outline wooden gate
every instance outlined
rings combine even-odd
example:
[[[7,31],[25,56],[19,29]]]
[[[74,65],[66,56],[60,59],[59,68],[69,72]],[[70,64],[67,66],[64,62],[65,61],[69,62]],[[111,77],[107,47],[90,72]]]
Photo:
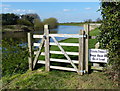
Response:
[[[28,39],[29,55],[29,69],[32,70],[34,69],[37,63],[44,64],[45,64],[45,69],[46,71],[50,71],[50,69],[57,69],[61,70],[74,71],[81,75],[85,74],[83,73],[88,73],[88,37],[89,39],[88,34],[89,27],[87,23],[86,25],[83,26],[87,29],[83,30],[80,30],[80,34],[49,34],[49,32],[48,25],[44,25],[44,34],[42,35],[35,35],[33,34],[32,36],[32,33],[28,33]],[[78,38],[79,42],[80,43],[59,43],[56,38],[57,37],[61,37],[74,38]],[[58,66],[54,66],[50,65],[50,62],[58,62],[69,63],[71,64],[73,68],[63,67]],[[77,46],[78,48],[78,52],[66,52],[63,48],[62,46]],[[60,59],[50,58],[50,54],[63,54],[67,59],[68,60],[62,59]],[[50,49],[50,45],[54,45],[59,47],[60,51],[51,51]],[[34,43],[32,42],[32,38],[41,38],[41,43]],[[68,56],[71,55],[76,55],[78,56],[78,60],[70,60],[72,59]],[[38,61],[38,57],[41,55],[44,55],[45,57],[45,61],[39,60]],[[38,51],[33,51],[32,45],[33,46],[37,46],[39,47]],[[45,46],[45,52],[41,52],[43,46],[44,48]],[[54,42],[50,42],[50,38],[52,38]],[[74,64],[78,64],[78,68],[76,65]],[[33,56],[33,55],[35,55],[34,59]]]

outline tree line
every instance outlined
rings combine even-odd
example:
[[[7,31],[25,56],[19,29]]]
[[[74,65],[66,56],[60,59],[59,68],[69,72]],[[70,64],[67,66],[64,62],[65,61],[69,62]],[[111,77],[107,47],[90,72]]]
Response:
[[[20,28],[18,29],[27,30],[33,30],[38,31],[39,30],[43,30],[43,28],[44,24],[48,24],[50,29],[57,28],[58,24],[58,22],[56,18],[52,18],[44,19],[42,22],[40,18],[37,14],[29,14],[19,15],[12,13],[7,13],[5,14],[1,14],[0,16],[2,16],[2,22],[3,28],[5,26],[12,25],[16,25]]]

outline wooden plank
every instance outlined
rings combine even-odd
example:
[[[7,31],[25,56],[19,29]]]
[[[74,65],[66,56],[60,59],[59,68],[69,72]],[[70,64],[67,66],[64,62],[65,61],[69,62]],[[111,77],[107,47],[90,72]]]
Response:
[[[49,55],[50,57],[49,52],[49,34],[48,25],[44,25],[44,33],[46,37],[45,42],[45,69],[48,73],[50,70],[50,60]]]
[[[33,55],[32,51],[33,53],[32,48],[32,35],[29,31],[28,36],[28,43],[29,55],[28,59],[29,61],[29,70],[33,70],[33,58],[32,55]]]
[[[79,46],[79,44],[77,43],[58,43],[62,46]],[[54,45],[57,46],[56,43],[52,42],[50,42],[50,45]],[[41,43],[35,43],[32,45],[37,46],[41,45],[39,44]]]
[[[33,35],[33,38],[43,38],[44,35]]]
[[[68,60],[69,60],[71,64],[77,72],[78,74],[78,70],[76,66],[72,61],[65,51],[64,50],[57,41],[53,36],[51,37],[58,46],[60,49],[64,54],[64,55],[67,59]]]
[[[78,56],[80,54],[77,52],[66,52],[68,56],[69,55],[74,55]],[[65,54],[63,52],[59,51],[50,51],[51,54]],[[44,51],[43,53],[42,51],[41,55],[45,55]],[[36,56],[37,51],[35,51],[34,53]]]
[[[41,64],[45,64],[45,61],[41,60],[37,60],[39,61],[36,63]]]
[[[49,34],[49,36],[54,37],[62,37],[75,38],[86,37],[85,35],[83,36],[84,35],[74,34]]]
[[[50,58],[50,61],[55,62],[60,62],[65,63],[69,63],[71,62],[65,59],[60,59]],[[38,60],[37,64],[38,63],[45,64],[45,61],[41,60]],[[72,59],[73,63],[78,64],[78,60],[73,60]]]
[[[87,37],[82,35],[76,34],[49,34],[49,36],[58,37],[63,37],[74,38],[85,37]],[[42,38],[44,36],[42,35],[33,35],[33,38]]]
[[[61,51],[50,51],[51,54],[65,54]],[[66,52],[67,55],[79,55],[79,53],[77,52]]]
[[[64,67],[56,66],[50,66],[51,69],[57,69],[62,70],[73,71],[77,71],[73,68]]]
[[[50,58],[50,61],[57,62],[70,63],[70,61],[65,59],[58,59]],[[78,64],[78,60],[73,60],[72,59],[73,63]]]
[[[41,54],[41,50],[43,46],[45,40],[44,37],[43,37],[41,41],[41,43],[39,47],[39,50],[37,52],[33,62],[33,68],[35,68],[35,66],[38,60],[37,60],[40,54]]]
[[[62,46],[79,46],[79,44],[77,43],[58,43]],[[58,45],[56,43],[52,42],[50,42],[50,45]]]
[[[88,48],[89,40],[89,34],[90,28],[89,24],[86,24],[84,25],[85,33],[87,36],[85,40],[85,57],[86,55],[85,60],[85,69],[88,74],[88,64],[89,58],[88,60],[89,56]]]
[[[56,66],[50,66],[51,69],[55,69],[62,70],[73,71],[77,71],[73,68],[64,67]],[[42,60],[38,61],[38,63],[43,64],[45,64],[45,61],[40,61]]]

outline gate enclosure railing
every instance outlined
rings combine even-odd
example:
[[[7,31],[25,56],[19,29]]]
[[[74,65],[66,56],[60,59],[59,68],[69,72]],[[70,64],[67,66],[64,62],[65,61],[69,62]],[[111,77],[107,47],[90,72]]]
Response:
[[[28,33],[28,40],[29,56],[29,69],[32,70],[34,69],[37,63],[41,64],[45,64],[45,69],[46,71],[50,71],[50,69],[57,69],[61,70],[74,71],[81,75],[85,74],[83,73],[88,73],[88,47],[89,31],[89,24],[84,24],[84,30],[80,30],[80,34],[49,34],[49,32],[48,25],[44,25],[44,34],[42,35],[37,35],[30,33]],[[61,37],[74,38],[78,38],[79,42],[80,43],[59,43],[56,39],[56,37]],[[69,63],[71,64],[73,68],[63,67],[57,66],[53,66],[49,63],[52,62],[58,62]],[[63,46],[77,46],[78,48],[78,52],[67,52],[61,47]],[[68,60],[62,59],[60,59],[50,58],[50,54],[63,54],[66,58]],[[58,46],[61,51],[51,51],[50,49],[50,45]],[[41,38],[41,43],[34,43],[32,42],[32,38]],[[76,55],[78,56],[78,60],[70,60],[72,59],[68,56],[71,55]],[[44,55],[45,57],[45,61],[39,60],[38,59],[40,55]],[[33,46],[39,46],[38,51],[33,51]],[[45,52],[42,52],[42,47],[45,47]],[[50,42],[50,38],[52,38],[54,42]],[[76,65],[74,64],[78,64],[78,68]],[[35,56],[33,59],[33,55]]]

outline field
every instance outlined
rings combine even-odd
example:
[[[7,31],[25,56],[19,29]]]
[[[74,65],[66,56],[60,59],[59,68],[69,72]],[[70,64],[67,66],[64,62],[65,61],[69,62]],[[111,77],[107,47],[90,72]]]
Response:
[[[86,23],[59,23],[59,25],[67,25],[72,26],[70,25],[75,26],[84,26],[82,25]]]
[[[29,70],[22,73],[16,73],[11,75],[7,75],[3,76],[2,81],[3,79],[2,89],[24,89],[28,90],[37,89],[118,89],[119,87],[118,88],[114,82],[110,79],[109,78],[105,72],[91,72],[90,74],[86,74],[83,76],[81,76],[74,72],[61,71],[57,70],[52,70],[49,72],[45,72],[44,67],[43,65],[42,67],[38,65],[34,71],[29,71]],[[89,44],[89,48],[94,48],[94,46],[97,41],[96,39],[90,39]],[[78,41],[78,39],[74,39],[70,38],[72,39],[67,39],[60,42],[66,42],[77,43]],[[96,29],[92,31],[91,30],[90,35],[91,35],[95,36],[99,34],[99,30],[97,29]],[[65,50],[69,51],[73,50],[76,51],[79,49],[74,47],[67,48],[69,47],[64,47]],[[51,55],[52,57],[63,58],[63,56],[61,55]],[[60,50],[57,47],[53,46],[52,45],[51,50]],[[71,57],[77,59],[77,57],[75,56]],[[41,59],[43,58],[42,56]],[[28,61],[27,59],[26,61]],[[27,64],[26,66],[28,66]],[[10,70],[9,68],[8,70]]]

